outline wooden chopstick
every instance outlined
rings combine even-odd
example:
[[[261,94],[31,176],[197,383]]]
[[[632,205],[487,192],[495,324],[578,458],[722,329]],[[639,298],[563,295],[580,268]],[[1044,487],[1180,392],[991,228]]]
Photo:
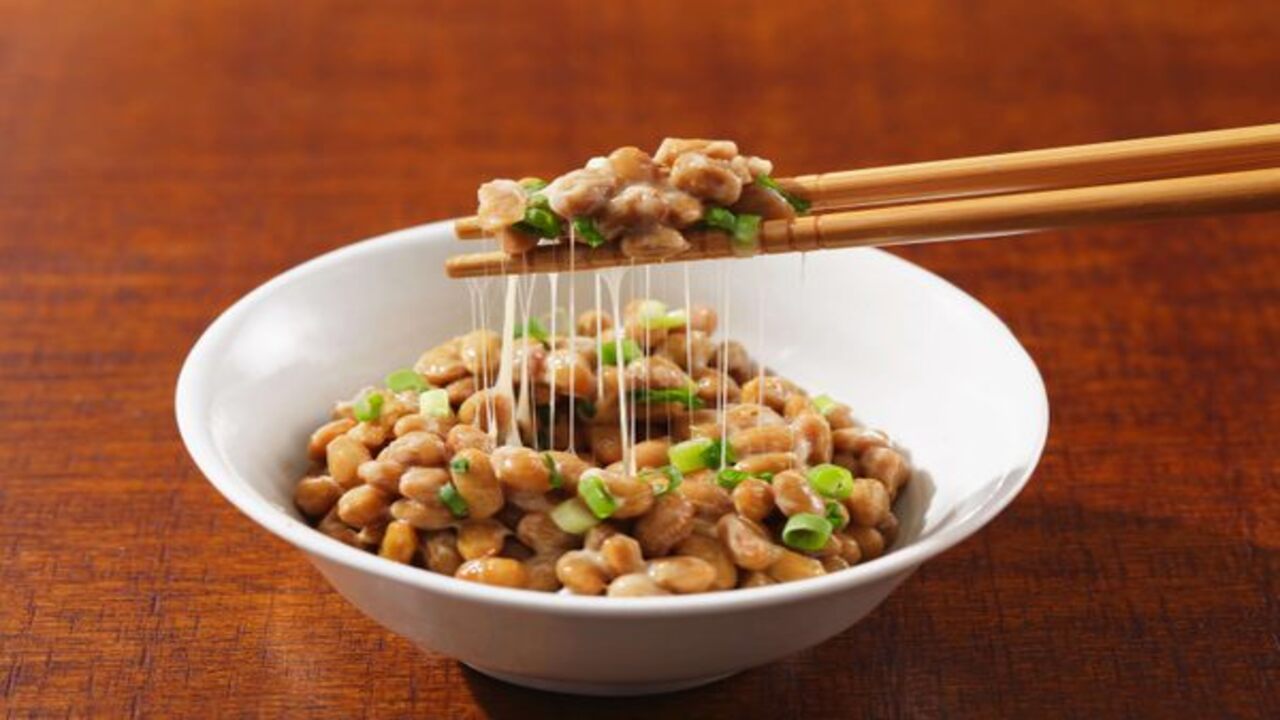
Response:
[[[777,253],[998,236],[1054,228],[1177,217],[1280,209],[1280,166],[1265,169],[1174,178],[876,208],[768,221],[763,223],[758,252]],[[500,252],[469,254],[448,259],[445,272],[453,278],[566,271],[571,257],[567,243],[539,247],[515,259]],[[574,271],[611,267],[732,257],[736,255],[728,237],[721,233],[707,232],[690,235],[691,247],[676,257],[649,261],[626,258],[615,243],[597,249],[574,247],[573,267]]]
[[[1280,166],[1280,123],[1258,126],[1110,142],[800,176],[777,180],[786,190],[813,201],[813,212],[962,197],[974,197],[1088,186]],[[460,239],[477,239],[485,236],[475,216],[456,220],[455,231]]]

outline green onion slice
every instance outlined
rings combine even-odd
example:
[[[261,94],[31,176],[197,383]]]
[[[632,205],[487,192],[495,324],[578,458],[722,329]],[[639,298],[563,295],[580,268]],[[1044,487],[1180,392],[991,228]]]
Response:
[[[627,365],[644,354],[638,343],[630,338],[624,338],[621,343],[623,364]],[[617,365],[617,341],[612,341],[602,342],[600,347],[601,359],[605,365]]]
[[[737,221],[733,233],[733,251],[739,255],[753,255],[759,252],[759,239],[761,220],[761,216],[752,214],[741,214],[737,216]]]
[[[448,391],[442,388],[429,389],[419,395],[419,413],[427,417],[446,418],[452,416],[453,412],[449,400]]]
[[[553,212],[547,208],[535,206],[531,198],[530,206],[526,209],[524,219],[512,226],[519,231],[544,238],[556,238],[560,236],[562,229],[560,218]]]
[[[674,465],[665,465],[658,468],[653,468],[643,471],[643,477],[653,489],[655,497],[660,497],[678,488],[683,483],[683,475]]]
[[[766,482],[772,482],[774,478],[775,474],[771,472],[766,471],[758,474],[757,478],[758,477]]]
[[[811,201],[799,197],[785,190],[778,184],[776,180],[765,174],[761,174],[756,177],[756,182],[777,193],[799,214],[804,214],[808,212],[811,207]]]
[[[397,393],[407,391],[423,392],[431,387],[422,376],[412,369],[404,368],[392,372],[386,376],[385,383],[390,390]]]
[[[374,422],[380,418],[384,400],[383,396],[376,392],[368,392],[360,397],[354,404],[353,408],[353,412],[356,419],[362,422]]]
[[[708,207],[704,214],[703,221],[708,227],[721,230],[731,234],[735,231],[737,224],[737,219],[733,212],[723,208],[717,207]]]
[[[588,217],[577,217],[572,222],[574,232],[576,237],[582,239],[590,248],[598,248],[606,243],[606,239],[592,219]]]
[[[459,518],[465,518],[469,512],[469,508],[466,501],[452,483],[448,483],[441,487],[438,492],[438,497],[454,517]]]
[[[782,538],[785,545],[794,549],[811,552],[819,550],[825,546],[832,534],[832,524],[824,517],[810,513],[797,513],[789,518],[782,532]]]
[[[713,440],[707,438],[694,438],[669,447],[668,455],[671,465],[682,473],[686,474],[707,468],[706,452],[714,446]]]
[[[557,526],[564,532],[575,535],[581,535],[585,533],[592,527],[600,523],[600,519],[594,515],[581,498],[573,497],[559,504],[551,510],[550,516]]]
[[[517,339],[527,336],[536,340],[544,344],[549,343],[550,335],[543,323],[538,318],[529,318],[523,327],[517,326],[513,332],[513,337]]]
[[[558,467],[554,459],[550,453],[543,453],[543,461],[550,474],[550,487],[554,489],[558,489],[564,486],[565,482],[565,477],[559,472]]]
[[[719,468],[737,463],[737,458],[730,444],[726,443],[722,443],[718,438],[710,441],[711,445],[704,450],[704,458],[705,466],[711,468]]]
[[[834,530],[840,530],[847,526],[849,519],[847,512],[839,502],[832,500],[828,500],[825,505],[826,509],[826,518]]]
[[[543,194],[538,193],[530,195],[527,201],[527,206],[530,207],[546,210],[550,210],[549,199]]]
[[[735,488],[741,483],[752,476],[747,472],[731,468],[722,468],[717,475],[717,484],[724,488],[731,490]]]
[[[519,183],[524,190],[528,193],[535,193],[545,188],[548,184],[547,180],[537,177],[527,177],[520,180]]]
[[[852,473],[844,467],[828,463],[824,463],[810,468],[807,475],[810,485],[820,494],[826,497],[841,500],[850,496],[853,488],[853,480]]]
[[[470,464],[467,458],[463,457],[454,458],[450,463],[450,468],[454,473],[464,474],[469,472],[470,468]]]
[[[578,485],[578,493],[587,506],[596,517],[602,520],[611,516],[618,509],[618,502],[608,491],[600,474],[588,471],[580,479]]]
[[[633,400],[638,403],[656,404],[669,403],[679,404],[689,409],[701,409],[706,404],[698,396],[694,387],[684,388],[654,389],[639,388],[634,390],[632,394]]]
[[[836,408],[838,404],[835,400],[828,395],[824,394],[816,396],[811,400],[819,413],[825,416],[832,410]]]

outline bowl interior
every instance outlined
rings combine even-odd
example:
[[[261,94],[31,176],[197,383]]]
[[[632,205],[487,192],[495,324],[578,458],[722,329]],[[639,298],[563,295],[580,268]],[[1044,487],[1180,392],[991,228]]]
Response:
[[[727,288],[730,304],[720,323],[758,359],[810,390],[848,402],[862,422],[885,429],[910,455],[917,473],[898,507],[903,519],[901,546],[958,526],[1003,492],[1006,503],[1037,462],[1047,429],[1047,400],[1035,365],[1000,321],[972,298],[926,271],[881,251],[856,250],[689,265],[692,300],[716,305]],[[261,498],[283,515],[299,518],[291,502],[292,487],[306,467],[305,444],[309,433],[327,418],[332,402],[380,380],[389,370],[411,365],[423,350],[467,330],[480,305],[463,283],[442,276],[443,259],[461,250],[447,223],[437,223],[366,241],[313,260],[261,286],[218,319],[193,350],[178,385],[178,417],[185,441],[205,472],[225,494]],[[622,298],[650,294],[683,306],[685,265],[630,271]],[[593,278],[583,273],[572,281],[563,277],[555,292],[563,305],[573,300],[578,311],[595,306]],[[489,328],[500,329],[504,280],[481,282]],[[550,286],[544,278],[535,289],[535,312],[547,312]]]

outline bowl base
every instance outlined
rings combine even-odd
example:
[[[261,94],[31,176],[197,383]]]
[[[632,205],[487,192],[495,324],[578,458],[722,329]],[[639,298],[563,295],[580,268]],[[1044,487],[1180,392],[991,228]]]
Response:
[[[496,671],[468,663],[463,663],[477,672],[504,682],[537,690],[568,694],[596,696],[636,696],[669,693],[709,684],[736,674],[733,672],[696,678],[652,683],[598,683],[548,679]]]

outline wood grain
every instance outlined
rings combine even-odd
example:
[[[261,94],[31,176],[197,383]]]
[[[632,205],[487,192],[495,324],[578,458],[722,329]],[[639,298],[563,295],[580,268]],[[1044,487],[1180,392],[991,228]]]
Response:
[[[823,646],[703,689],[635,701],[573,699],[510,688],[412,648],[353,611],[297,555],[230,508],[193,469],[178,440],[170,411],[173,382],[188,345],[224,306],[273,274],[318,253],[378,232],[468,211],[478,180],[512,172],[548,175],[616,144],[654,145],[662,135],[732,136],[789,175],[1277,121],[1280,15],[1267,0],[1204,4],[1193,0],[924,2],[461,2],[59,2],[0,0],[0,588],[0,703],[8,717],[466,717],[816,717],[1262,717],[1279,707],[1280,397],[1280,220],[1260,216],[1077,231],[900,250],[973,293],[1004,317],[1041,366],[1050,391],[1054,422],[1045,459],[1027,491],[989,528],[921,570],[867,620]]]

